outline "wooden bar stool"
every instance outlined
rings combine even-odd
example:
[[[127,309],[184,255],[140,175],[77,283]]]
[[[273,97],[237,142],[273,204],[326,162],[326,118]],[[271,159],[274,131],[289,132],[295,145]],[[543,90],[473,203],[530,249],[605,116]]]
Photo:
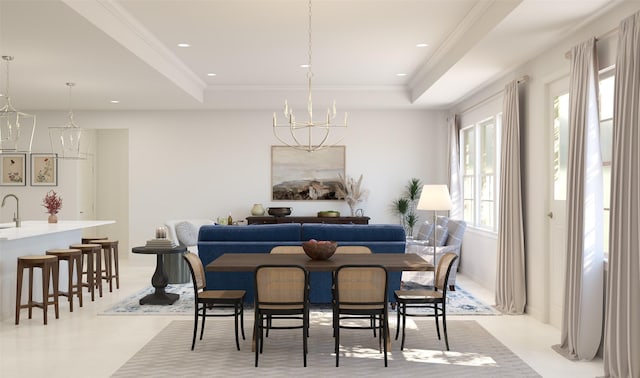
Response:
[[[104,259],[104,266],[102,270],[102,279],[105,279],[109,284],[109,291],[112,292],[113,286],[113,280],[115,277],[116,283],[116,289],[119,289],[119,272],[118,249],[118,240],[94,240],[90,243],[101,245]]]
[[[92,241],[97,240],[108,240],[108,237],[104,236],[106,237],[84,237],[81,239],[81,243],[84,244],[91,244]]]
[[[100,244],[89,244],[83,243],[81,244],[74,244],[70,245],[70,248],[80,250],[82,254],[82,260],[81,264],[82,268],[82,275],[86,275],[86,281],[82,281],[82,286],[87,288],[91,295],[91,301],[95,301],[95,289],[98,288],[99,296],[102,297],[102,280],[99,278],[102,270],[101,257],[101,250],[102,248]],[[85,256],[86,258],[86,265],[85,262]]]
[[[56,319],[59,319],[58,290],[58,257],[51,255],[28,255],[19,257],[18,256],[17,263],[16,308],[15,324],[19,325],[20,310],[24,308],[28,308],[28,318],[32,319],[32,307],[38,307],[43,309],[44,324],[47,325],[47,311],[49,305],[54,305]],[[42,272],[42,302],[33,302],[33,288],[34,268],[40,268]],[[21,304],[23,274],[23,270],[29,268],[29,287],[28,302],[25,304]],[[49,294],[49,284],[51,279],[53,279],[53,294]]]
[[[83,307],[82,284],[82,251],[79,249],[51,249],[46,251],[46,255],[52,255],[58,257],[58,270],[61,261],[67,261],[68,269],[68,287],[67,292],[58,290],[59,295],[68,297],[70,309],[70,312],[73,312],[73,296],[77,295],[80,307]],[[76,280],[75,285],[73,281],[74,265],[76,270]]]

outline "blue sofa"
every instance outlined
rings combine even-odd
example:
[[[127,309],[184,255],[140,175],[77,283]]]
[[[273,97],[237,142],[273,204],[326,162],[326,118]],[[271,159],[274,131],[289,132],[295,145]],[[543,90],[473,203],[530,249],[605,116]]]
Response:
[[[337,241],[338,245],[359,245],[369,247],[373,253],[405,253],[406,238],[404,230],[400,225],[384,224],[363,225],[349,224],[288,223],[284,224],[267,224],[239,226],[204,225],[200,228],[198,238],[198,252],[204,266],[225,253],[269,253],[273,247],[280,245],[298,245],[310,239]],[[247,290],[246,301],[254,301],[254,285],[253,272],[206,272],[207,289],[236,289]],[[331,303],[331,274],[327,272],[311,272],[310,277],[310,302],[318,304]],[[389,274],[389,299],[393,300],[393,291],[400,288],[401,272],[394,272]]]

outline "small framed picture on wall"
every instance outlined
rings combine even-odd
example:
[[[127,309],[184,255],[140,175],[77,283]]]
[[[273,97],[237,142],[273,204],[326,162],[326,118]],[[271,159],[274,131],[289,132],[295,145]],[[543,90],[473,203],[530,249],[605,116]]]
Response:
[[[7,186],[26,186],[26,154],[14,154],[10,153],[8,154],[0,154],[0,185]]]
[[[31,153],[31,186],[57,186],[58,167],[57,166],[57,154],[47,153]]]

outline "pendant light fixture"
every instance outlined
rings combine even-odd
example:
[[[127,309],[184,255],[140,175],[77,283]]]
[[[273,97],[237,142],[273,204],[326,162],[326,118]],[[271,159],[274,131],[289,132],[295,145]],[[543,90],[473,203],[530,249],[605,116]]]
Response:
[[[68,82],[66,84],[69,89],[69,101],[68,124],[61,127],[49,127],[49,132],[53,153],[57,154],[57,159],[86,159],[88,155],[88,141],[86,137],[86,130],[79,127],[75,122],[72,107],[72,90],[76,83]]]
[[[287,100],[285,100],[284,109],[284,115],[287,120],[286,124],[278,124],[276,113],[273,114],[273,132],[277,139],[282,143],[293,148],[310,152],[320,150],[335,145],[340,142],[342,138],[330,144],[329,135],[332,129],[340,127],[347,128],[347,115],[345,112],[344,123],[333,123],[336,113],[335,99],[331,108],[327,109],[326,119],[317,122],[313,122],[312,86],[312,79],[313,75],[312,66],[312,2],[309,0],[308,5],[308,62],[307,67],[308,91],[307,104],[308,120],[300,122],[296,120],[293,110],[289,108]],[[280,134],[281,129],[288,130],[281,133],[285,135]]]
[[[14,58],[11,56],[1,56],[5,63],[6,71],[5,91],[3,95],[5,104],[0,110],[0,153],[30,153],[35,130],[36,116],[18,111],[12,105],[10,93],[10,63]]]

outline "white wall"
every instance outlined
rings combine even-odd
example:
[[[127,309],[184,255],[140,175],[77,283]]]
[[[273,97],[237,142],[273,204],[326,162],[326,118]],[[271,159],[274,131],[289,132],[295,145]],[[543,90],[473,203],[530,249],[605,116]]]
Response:
[[[126,111],[120,112],[76,111],[75,120],[81,127],[98,129],[97,168],[97,216],[101,219],[115,219],[120,223],[129,223],[128,234],[119,236],[122,243],[128,235],[128,248],[122,248],[121,255],[132,246],[141,245],[154,236],[155,228],[169,219],[198,218],[213,218],[231,213],[236,220],[249,216],[253,203],[261,203],[265,206],[292,206],[294,215],[315,215],[316,211],[332,209],[348,214],[350,210],[344,201],[270,201],[270,146],[278,144],[272,133],[272,111]],[[371,191],[368,201],[361,206],[372,223],[398,223],[389,210],[391,201],[399,196],[410,177],[417,177],[428,183],[447,183],[447,136],[443,112],[426,111],[364,111],[350,111],[350,125],[343,143],[346,147],[346,173],[353,176],[364,175],[363,186]],[[67,175],[62,166],[59,191],[68,198],[75,196],[70,187],[76,178]],[[22,205],[30,219],[38,206],[33,200]],[[64,112],[41,112],[44,118],[64,118]],[[121,163],[128,154],[127,178],[121,177]],[[128,203],[128,220],[123,220],[117,209]],[[40,193],[25,195],[39,200]],[[129,135],[123,139],[122,130]],[[27,186],[26,192],[35,191]],[[128,148],[123,148],[128,138]]]
[[[621,20],[640,10],[640,2],[627,1],[561,41],[553,48],[547,49],[527,64],[512,71],[456,106],[452,113],[468,108],[500,90],[511,80],[519,78],[524,75],[529,75],[530,79],[523,87],[524,97],[521,101],[521,107],[524,114],[524,121],[521,125],[521,164],[523,175],[524,211],[527,287],[527,306],[526,311],[542,321],[549,321],[549,290],[563,290],[558,287],[550,287],[549,267],[558,257],[549,255],[548,250],[548,228],[548,220],[547,216],[551,173],[549,160],[551,152],[550,129],[548,122],[550,109],[548,103],[547,89],[549,84],[569,73],[569,61],[565,57],[565,53],[575,45],[584,41],[590,37],[605,35],[617,26]],[[485,244],[474,238],[473,251],[469,247],[469,239],[465,237],[461,271],[467,275],[467,270],[482,264],[487,270],[492,266],[483,260],[491,255],[492,251],[480,249],[483,244],[488,248],[494,249],[493,236],[485,236]],[[477,281],[493,291],[495,283],[495,259],[493,263],[493,272],[482,272],[487,281]],[[611,56],[611,44],[603,40],[598,42],[606,52],[600,56]],[[474,275],[478,272],[474,271],[470,275]]]

